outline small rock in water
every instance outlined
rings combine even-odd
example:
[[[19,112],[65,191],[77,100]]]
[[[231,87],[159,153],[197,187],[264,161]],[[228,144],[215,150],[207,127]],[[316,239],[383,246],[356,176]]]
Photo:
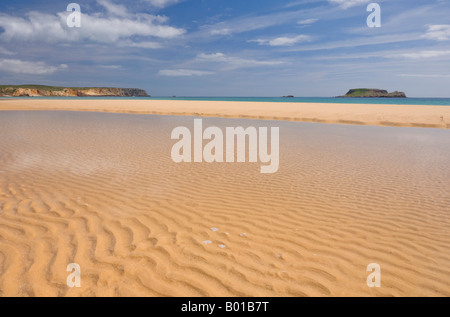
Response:
[[[205,244],[210,244],[213,242],[209,240],[206,240],[202,242]]]
[[[213,228],[209,228],[214,232],[215,232],[219,230],[219,229],[215,227],[211,227]]]
[[[219,244],[218,246],[223,249],[224,248],[226,248],[226,245],[222,244]]]

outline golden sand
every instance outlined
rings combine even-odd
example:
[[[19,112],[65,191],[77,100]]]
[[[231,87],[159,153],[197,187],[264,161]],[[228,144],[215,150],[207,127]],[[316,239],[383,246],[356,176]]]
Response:
[[[280,126],[280,170],[274,174],[259,174],[259,164],[251,163],[176,164],[171,161],[171,130],[178,126],[193,126],[193,117],[179,117],[71,112],[36,112],[4,111],[0,116],[0,296],[450,296],[450,136],[448,130],[334,125],[293,122],[206,118],[203,125],[228,126]],[[78,263],[81,268],[81,288],[69,288],[66,284],[68,263]],[[368,288],[366,266],[377,262],[381,267],[381,288]]]
[[[5,99],[0,101],[0,110],[58,110],[126,113],[167,115],[195,115],[207,117],[243,118],[330,123],[389,126],[412,127],[450,128],[450,107],[442,106],[400,105],[354,104],[289,103],[209,101],[157,100],[62,100]]]

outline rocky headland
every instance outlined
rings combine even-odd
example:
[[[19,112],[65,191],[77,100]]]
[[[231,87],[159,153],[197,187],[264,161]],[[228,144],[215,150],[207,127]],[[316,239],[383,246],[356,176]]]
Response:
[[[0,96],[17,97],[53,97],[51,96],[60,97],[102,97],[106,96],[117,97],[149,97],[148,93],[145,90],[133,88],[119,88],[97,87],[60,87],[37,85],[2,85],[0,88]]]

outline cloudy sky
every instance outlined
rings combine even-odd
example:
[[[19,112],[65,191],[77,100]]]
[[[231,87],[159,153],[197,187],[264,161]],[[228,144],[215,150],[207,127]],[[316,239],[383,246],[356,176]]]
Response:
[[[78,0],[81,10],[81,28],[69,28],[67,24],[67,5],[73,1],[49,0],[1,0],[0,5],[0,84],[40,84],[70,86],[106,86],[143,88],[154,96],[279,96],[289,94],[297,96],[332,96],[344,94],[349,88],[366,87],[405,91],[410,97],[450,97],[450,0],[213,0]],[[381,7],[381,28],[368,28],[366,21],[368,16],[367,5],[376,1]]]

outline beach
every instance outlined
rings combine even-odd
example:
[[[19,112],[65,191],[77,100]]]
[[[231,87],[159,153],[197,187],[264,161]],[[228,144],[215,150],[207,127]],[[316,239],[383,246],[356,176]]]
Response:
[[[284,314],[305,312],[303,297],[450,297],[450,1],[399,1],[337,0],[265,1],[97,0],[74,3],[24,0],[0,2],[0,297],[145,297],[148,310],[168,314],[183,312],[273,312]]]
[[[450,135],[449,129],[450,107],[307,104],[272,104],[186,101],[28,100],[0,100],[0,130],[0,296],[357,296],[450,296]],[[280,169],[275,174],[260,174],[259,163],[174,163],[170,154],[175,141],[171,139],[171,131],[178,126],[192,127],[194,118],[203,117],[203,126],[280,127]],[[81,269],[81,287],[70,288],[66,283],[69,263],[77,263]],[[381,287],[367,287],[368,266],[376,262],[381,268]]]
[[[0,110],[55,110],[124,113],[170,115],[183,115],[209,117],[260,119],[344,124],[410,127],[450,128],[450,107],[444,106],[412,105],[355,104],[291,103],[207,101],[161,100],[67,100],[5,99],[0,101]]]

